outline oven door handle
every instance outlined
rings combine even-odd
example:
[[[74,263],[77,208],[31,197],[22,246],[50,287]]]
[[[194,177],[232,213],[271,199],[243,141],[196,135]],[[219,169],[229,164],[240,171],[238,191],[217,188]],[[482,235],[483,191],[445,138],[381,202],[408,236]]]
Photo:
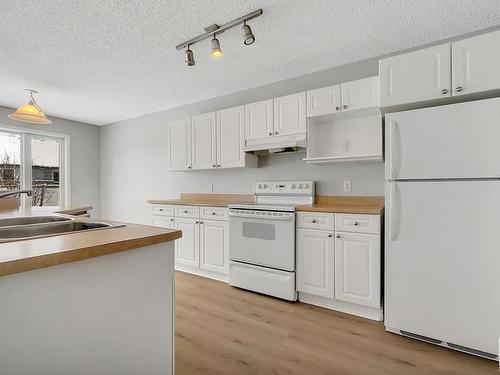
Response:
[[[257,215],[251,214],[237,213],[233,213],[229,210],[228,216],[231,218],[244,218],[253,219],[261,221],[273,220],[286,221],[294,221],[295,219],[295,215],[278,216],[270,215]]]

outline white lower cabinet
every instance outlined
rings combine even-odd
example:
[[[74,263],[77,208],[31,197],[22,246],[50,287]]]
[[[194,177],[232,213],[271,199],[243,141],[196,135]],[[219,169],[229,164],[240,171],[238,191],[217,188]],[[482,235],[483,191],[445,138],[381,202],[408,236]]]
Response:
[[[227,207],[205,207],[181,205],[176,205],[167,210],[168,206],[153,205],[153,214],[152,225],[172,229],[182,230],[182,238],[175,241],[175,262],[177,270],[220,280],[227,281],[229,259],[228,255],[229,249],[228,237]],[[171,213],[175,216],[165,216],[165,212]]]
[[[335,240],[335,299],[367,306],[376,307],[380,307],[381,262],[380,245],[380,237],[377,235],[341,232],[337,232]]]
[[[200,229],[200,268],[205,270],[227,274],[228,270],[228,223],[223,221],[209,220],[205,220],[201,222]]]
[[[334,239],[332,233],[320,230],[306,229],[297,229],[296,237],[297,275],[297,291],[308,293],[323,297],[334,298]]]
[[[175,244],[175,260],[176,264],[181,264],[193,267],[199,267],[199,240],[200,234],[199,221],[198,219],[182,218],[175,218],[175,225],[177,230],[182,230],[182,238],[178,239]]]
[[[382,320],[381,297],[381,246],[380,225],[371,225],[366,227],[358,224],[366,222],[380,222],[380,215],[369,215],[299,212],[297,216],[296,245],[297,269],[297,287],[300,301],[365,317],[376,320]],[[308,220],[312,215],[321,216],[325,222],[331,223],[326,229],[322,227],[313,230],[313,221]],[[337,226],[344,230],[337,232]],[[358,233],[365,229],[366,233]]]

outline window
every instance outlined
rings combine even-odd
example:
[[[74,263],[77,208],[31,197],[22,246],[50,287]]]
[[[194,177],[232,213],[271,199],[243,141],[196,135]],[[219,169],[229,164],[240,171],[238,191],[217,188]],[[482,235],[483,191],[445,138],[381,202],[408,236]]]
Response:
[[[6,129],[0,129],[0,190],[33,189],[32,197],[21,195],[22,205],[66,207],[69,203],[66,184],[67,178],[65,155],[69,137],[65,136],[56,136],[48,133],[38,134]]]

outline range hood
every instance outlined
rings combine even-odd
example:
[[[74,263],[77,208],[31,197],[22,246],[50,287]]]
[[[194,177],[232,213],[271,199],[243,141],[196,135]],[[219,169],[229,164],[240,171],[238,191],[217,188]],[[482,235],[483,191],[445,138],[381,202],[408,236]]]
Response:
[[[280,136],[276,136],[268,138],[246,141],[244,151],[253,153],[259,155],[268,155],[304,151],[307,146],[306,134],[297,134],[299,135]]]

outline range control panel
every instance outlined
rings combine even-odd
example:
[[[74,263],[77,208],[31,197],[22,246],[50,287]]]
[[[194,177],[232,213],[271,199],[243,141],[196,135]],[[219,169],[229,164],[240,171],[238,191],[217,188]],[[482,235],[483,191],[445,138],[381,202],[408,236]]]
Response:
[[[313,196],[315,187],[314,185],[314,181],[309,180],[305,181],[301,180],[299,181],[264,181],[256,182],[254,191],[256,195],[296,195]]]

